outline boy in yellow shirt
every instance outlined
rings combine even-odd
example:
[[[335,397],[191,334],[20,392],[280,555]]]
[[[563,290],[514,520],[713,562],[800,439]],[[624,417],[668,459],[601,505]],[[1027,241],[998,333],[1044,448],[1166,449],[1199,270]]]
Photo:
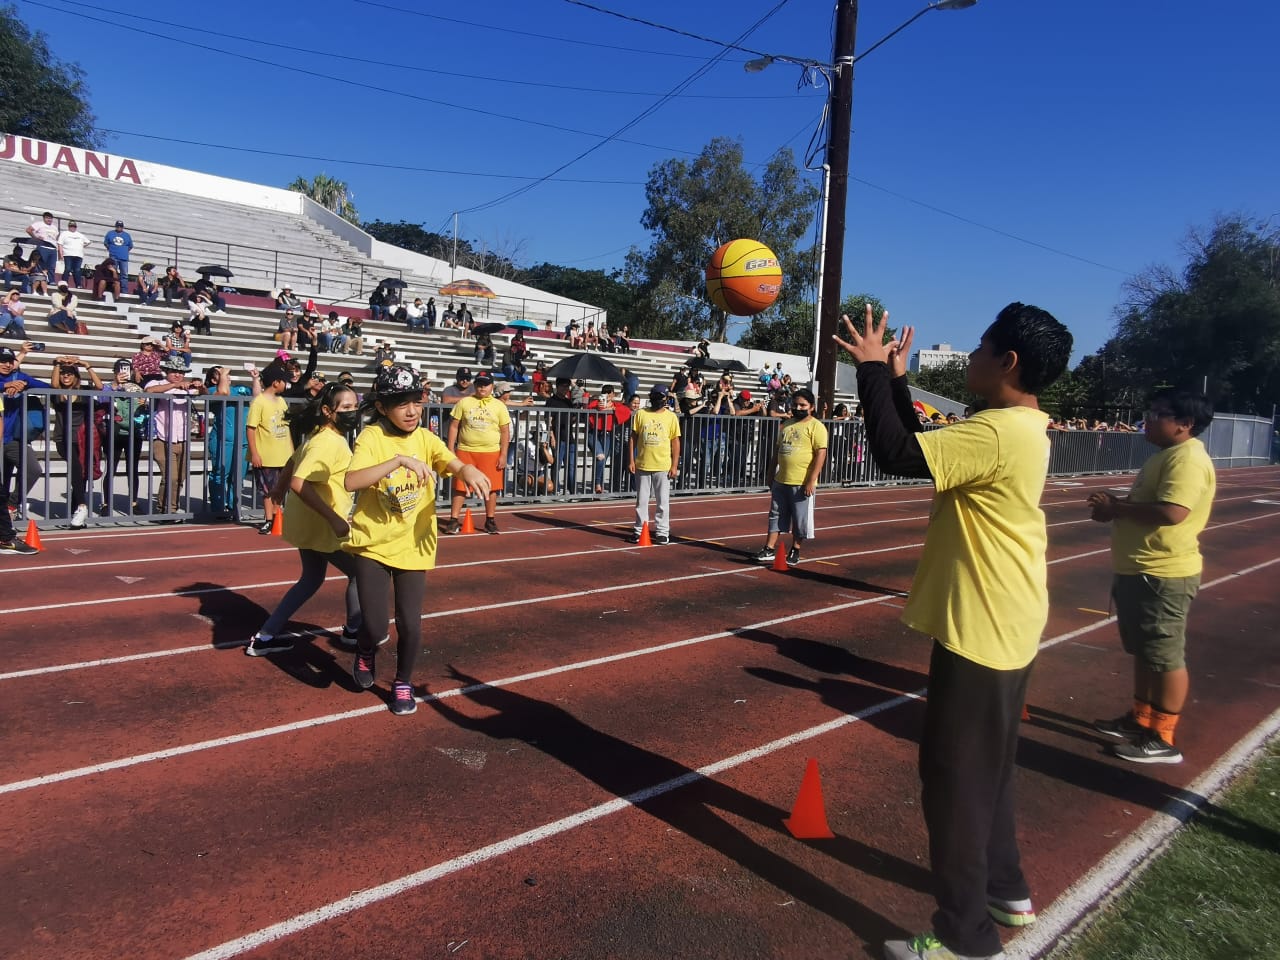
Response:
[[[490,492],[483,502],[486,516],[484,527],[486,533],[499,534],[495,515],[498,493],[502,489],[511,429],[511,421],[506,403],[494,396],[494,381],[490,371],[483,368],[474,380],[474,395],[461,397],[453,408],[448,430],[448,447],[462,463],[474,466],[490,478]],[[445,534],[457,534],[462,529],[459,520],[467,491],[466,485],[455,477],[452,491],[450,517],[442,529]]]
[[[293,446],[286,420],[287,404],[282,395],[289,386],[288,375],[283,366],[273,362],[264,369],[261,375],[262,391],[251,403],[246,421],[246,430],[250,459],[263,501],[264,521],[259,528],[259,534],[270,535],[278,506],[272,496],[281,470],[292,456]]]
[[[772,561],[780,535],[791,532],[792,544],[786,555],[787,566],[796,566],[800,561],[800,548],[803,543],[814,536],[814,499],[817,483],[827,457],[828,430],[815,416],[815,396],[809,388],[800,388],[792,396],[792,417],[780,423],[778,444],[770,471],[771,502],[765,546],[752,558],[761,563]]]
[[[1094,729],[1117,742],[1112,752],[1121,759],[1139,763],[1180,763],[1183,755],[1174,745],[1174,733],[1190,687],[1185,658],[1186,622],[1190,604],[1197,591],[1203,564],[1197,538],[1207,523],[1216,486],[1213,462],[1198,437],[1214,418],[1211,404],[1204,396],[1184,390],[1163,390],[1154,394],[1144,418],[1145,439],[1160,449],[1145,462],[1125,499],[1102,491],[1089,496],[1093,520],[1112,523],[1113,596],[1123,648],[1133,656],[1133,711],[1114,720],[1095,720]]]
[[[634,528],[629,543],[639,543],[644,525],[647,521],[650,498],[656,499],[654,545],[668,544],[670,531],[669,506],[670,480],[676,476],[680,459],[681,432],[678,419],[667,406],[667,388],[659,383],[650,390],[648,408],[636,411],[630,420],[629,471],[636,479],[636,504]]]
[[[1048,416],[1039,409],[1037,395],[1061,375],[1069,359],[1073,338],[1063,325],[1041,308],[1012,302],[1000,312],[968,359],[967,387],[986,402],[983,410],[959,424],[925,433],[915,414],[905,376],[914,331],[903,326],[899,341],[884,344],[887,311],[876,324],[868,305],[863,336],[843,317],[850,342],[836,340],[854,356],[869,448],[885,472],[933,480],[936,492],[925,543],[902,620],[933,639],[919,766],[937,911],[931,933],[884,943],[886,960],[994,960],[1005,957],[993,921],[1020,927],[1035,920],[1016,840],[1013,777],[1020,719],[1030,674],[1048,614],[1045,516],[1039,505],[1049,467]]]

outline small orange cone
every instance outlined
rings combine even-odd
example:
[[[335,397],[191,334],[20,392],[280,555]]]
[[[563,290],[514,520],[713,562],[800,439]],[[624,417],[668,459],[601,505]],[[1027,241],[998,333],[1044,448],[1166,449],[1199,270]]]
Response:
[[[283,528],[283,510],[278,507],[274,514],[272,524],[271,535],[276,536],[282,536]]]
[[[1024,703],[1022,710],[1021,716],[1021,720],[1026,721],[1030,720],[1031,718],[1026,704]]]
[[[786,550],[783,542],[779,539],[771,569],[775,571],[783,572],[787,572],[789,569],[786,559]]]
[[[798,839],[818,839],[834,837],[826,818],[817,760],[810,757],[807,763],[801,786],[790,817],[782,821],[791,834]]]
[[[460,531],[461,534],[472,534],[476,533],[470,509],[468,506],[465,510]]]
[[[24,539],[24,541],[27,546],[40,551],[44,550],[40,537],[38,527],[33,519],[29,519],[27,530]]]
[[[638,546],[652,546],[652,544],[648,521],[642,524],[642,528],[638,542]]]

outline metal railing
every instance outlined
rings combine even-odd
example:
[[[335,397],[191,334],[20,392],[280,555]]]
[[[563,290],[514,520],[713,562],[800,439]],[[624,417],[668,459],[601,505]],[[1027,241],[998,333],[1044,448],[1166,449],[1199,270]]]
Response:
[[[244,429],[251,397],[192,396],[104,391],[56,392],[32,387],[5,401],[17,430],[6,429],[3,483],[21,520],[34,519],[40,527],[66,527],[76,507],[85,505],[91,526],[185,520],[225,514],[244,522],[261,516],[261,500],[250,475]],[[627,469],[630,429],[593,410],[516,406],[510,408],[512,429],[501,497],[508,502],[631,497],[635,480]],[[682,444],[673,493],[678,496],[766,490],[767,470],[778,434],[777,419],[696,415],[681,418]],[[1051,432],[1051,477],[1135,471],[1154,451],[1141,434],[1084,431]],[[819,480],[822,487],[920,483],[887,475],[871,461],[861,421],[828,421],[828,458]],[[1267,419],[1222,415],[1200,438],[1221,468],[1271,463],[1272,425]],[[451,407],[432,404],[424,409],[423,426],[446,439]],[[448,503],[448,483],[437,488],[437,503]]]

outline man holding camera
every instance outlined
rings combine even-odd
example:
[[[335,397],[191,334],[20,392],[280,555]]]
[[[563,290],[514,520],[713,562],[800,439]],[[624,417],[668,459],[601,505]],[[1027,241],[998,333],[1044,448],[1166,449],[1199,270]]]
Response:
[[[200,380],[188,378],[190,368],[182,356],[170,356],[160,363],[160,375],[149,378],[143,385],[145,393],[164,395],[155,399],[152,420],[154,435],[152,451],[153,458],[160,466],[161,477],[157,492],[156,513],[178,514],[181,491],[187,474],[191,425],[190,397],[206,394],[206,388]],[[170,517],[157,522],[179,524],[183,522],[182,518]]]

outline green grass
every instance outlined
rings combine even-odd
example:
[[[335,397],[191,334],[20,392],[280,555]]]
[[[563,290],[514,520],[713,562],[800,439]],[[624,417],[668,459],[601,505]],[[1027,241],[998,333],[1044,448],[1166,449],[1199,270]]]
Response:
[[[1053,953],[1054,960],[1237,960],[1241,958],[1280,959],[1280,743],[1273,742],[1250,770],[1243,774],[1217,802],[1207,804],[1200,814],[1177,835],[1168,849],[1133,885],[1104,909],[1097,921],[1069,946]]]

